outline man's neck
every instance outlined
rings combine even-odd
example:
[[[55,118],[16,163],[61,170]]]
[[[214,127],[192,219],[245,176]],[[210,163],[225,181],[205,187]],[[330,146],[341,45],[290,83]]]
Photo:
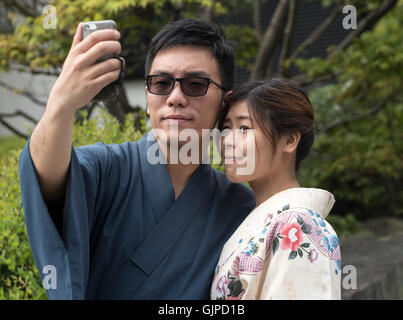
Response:
[[[174,189],[175,195],[175,200],[177,199],[186,186],[194,172],[195,172],[200,165],[201,164],[169,164],[168,162],[167,167],[170,177]]]
[[[180,152],[181,146],[179,146],[179,150],[176,150],[174,155],[171,154],[171,150],[166,144],[162,144],[158,141],[161,150],[167,162],[167,167],[170,178],[174,189],[175,195],[175,200],[177,199],[186,186],[194,172],[195,172],[202,162],[203,152],[199,152],[199,162],[195,163],[183,164],[179,156]],[[199,150],[203,148],[199,145]]]

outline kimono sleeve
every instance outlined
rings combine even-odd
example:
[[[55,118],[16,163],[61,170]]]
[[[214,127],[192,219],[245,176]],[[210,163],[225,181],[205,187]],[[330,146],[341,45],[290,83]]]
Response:
[[[29,149],[30,137],[19,157],[19,170],[21,193],[27,231],[33,255],[49,299],[84,299],[89,275],[90,257],[90,248],[89,241],[91,232],[96,216],[95,204],[100,192],[98,184],[101,179],[105,179],[104,174],[108,165],[108,158],[103,144],[81,147],[71,150],[71,159],[65,192],[65,196],[62,215],[62,235],[58,231],[42,195]],[[104,168],[100,167],[103,161]]]
[[[261,290],[259,299],[341,299],[340,283],[341,279],[341,263],[339,242],[336,234],[331,226],[319,215],[303,211],[299,212],[291,211],[282,213],[269,229],[266,245],[268,263],[267,268],[261,278]]]

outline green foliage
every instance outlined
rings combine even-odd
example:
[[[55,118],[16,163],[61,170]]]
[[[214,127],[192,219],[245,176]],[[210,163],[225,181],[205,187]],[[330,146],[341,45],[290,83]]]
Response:
[[[359,220],[380,216],[402,215],[403,195],[401,184],[403,173],[403,132],[402,128],[403,118],[403,45],[401,34],[403,23],[403,2],[401,1],[372,30],[366,32],[344,51],[334,55],[331,59],[316,58],[299,61],[299,67],[306,71],[313,78],[329,73],[334,75],[336,79],[335,84],[319,86],[309,92],[315,111],[315,117],[318,135],[314,145],[314,151],[310,158],[302,165],[301,176],[305,185],[324,188],[334,193],[336,200],[334,212],[342,216],[350,212]],[[382,108],[359,121],[347,121],[358,116],[367,114],[386,97],[388,101]],[[345,121],[345,124],[328,129],[336,121]]]
[[[298,67],[309,75],[313,79],[321,76],[325,74],[334,74],[339,84],[339,94],[332,96],[338,102],[343,102],[347,98],[356,97],[363,93],[370,93],[365,95],[366,101],[361,98],[362,102],[372,101],[398,91],[402,92],[403,84],[403,44],[401,35],[401,31],[403,27],[403,3],[401,0],[385,17],[378,22],[373,30],[365,32],[358,38],[345,50],[331,56],[331,58],[323,58],[299,59],[297,62]],[[329,52],[333,49],[329,47]]]
[[[0,158],[7,155],[10,150],[15,149],[15,148],[20,146],[21,148],[24,144],[24,139],[21,138],[16,136],[6,136],[4,137],[0,137]]]
[[[20,150],[17,149],[10,152],[8,157],[0,159],[0,195],[1,193],[0,205],[0,299],[41,299],[46,298],[45,292],[41,287],[41,283],[39,277],[30,248],[26,232],[20,193],[18,171],[18,157]]]
[[[236,60],[236,65],[240,67],[246,68],[252,70],[258,51],[259,47],[259,43],[257,35],[256,30],[247,26],[229,25],[227,26],[222,26],[225,32],[228,40],[232,42],[234,45]]]
[[[14,21],[15,30],[13,34],[0,35],[0,72],[8,69],[11,62],[23,65],[35,70],[46,69],[53,69],[58,70],[63,63],[71,46],[72,39],[79,22],[84,21],[111,19],[115,20],[122,36],[121,40],[124,50],[121,55],[129,54],[135,58],[136,62],[132,64],[138,68],[142,68],[147,42],[159,29],[169,21],[174,20],[179,8],[190,15],[194,12],[198,12],[211,5],[212,0],[116,0],[112,1],[106,0],[77,0],[73,2],[69,0],[52,0],[49,4],[55,6],[57,17],[57,29],[44,29],[43,24],[44,16],[32,17],[26,17],[24,22],[20,24],[17,15],[9,13],[9,17]],[[216,12],[225,12],[224,6],[217,5]],[[127,74],[132,70],[128,69]]]
[[[323,135],[319,134],[314,145],[314,151],[308,160],[302,163],[301,174],[304,185],[324,188],[334,193],[336,200],[335,210],[337,214],[343,215],[351,211],[358,219],[366,219],[372,217],[381,216],[402,215],[403,193],[401,187],[401,178],[403,174],[403,132],[402,128],[403,118],[403,104],[392,100],[377,115],[370,118],[337,128]],[[340,115],[343,109],[340,105],[330,103],[333,90],[337,86],[323,87],[311,93],[311,97],[317,117],[317,123],[320,129],[320,124]]]
[[[73,146],[77,147],[84,144],[89,144],[101,141],[106,144],[117,143],[122,143],[126,141],[136,141],[147,131],[146,124],[146,117],[145,112],[140,112],[141,119],[140,121],[141,125],[140,130],[136,130],[134,125],[135,121],[134,114],[132,113],[127,114],[125,120],[125,124],[122,129],[117,119],[113,117],[104,109],[99,109],[99,116],[88,119],[86,110],[80,112],[84,120],[79,125],[75,125],[73,129]]]
[[[5,299],[46,299],[46,294],[42,286],[37,268],[34,262],[27,236],[20,192],[18,169],[18,159],[22,148],[19,147],[9,152],[8,156],[0,158],[0,276],[0,300]],[[122,131],[117,120],[105,111],[101,111],[99,118],[86,119],[80,124],[74,125],[73,142],[74,147],[102,141],[106,143],[121,143],[125,141],[137,141],[145,132],[135,131],[133,125],[133,115],[128,115]],[[143,120],[143,131],[145,126]]]

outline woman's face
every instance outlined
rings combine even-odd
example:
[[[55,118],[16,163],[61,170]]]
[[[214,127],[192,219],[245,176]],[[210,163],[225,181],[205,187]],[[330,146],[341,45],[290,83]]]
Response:
[[[230,109],[223,123],[224,136],[221,141],[221,152],[225,167],[227,177],[230,181],[240,183],[263,179],[267,178],[275,168],[276,162],[276,158],[273,154],[273,145],[253,118],[253,114],[249,112],[246,101],[241,101],[234,104]]]

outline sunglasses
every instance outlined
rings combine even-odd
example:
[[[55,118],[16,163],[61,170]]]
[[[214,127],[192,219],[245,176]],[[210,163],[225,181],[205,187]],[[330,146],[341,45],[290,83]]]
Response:
[[[210,84],[212,83],[221,89],[225,92],[228,91],[216,82],[208,78],[195,76],[182,78],[174,78],[169,76],[159,75],[148,75],[145,80],[148,91],[152,94],[159,95],[169,95],[173,89],[176,82],[178,81],[180,84],[182,92],[187,96],[194,97],[198,97],[206,95]]]

